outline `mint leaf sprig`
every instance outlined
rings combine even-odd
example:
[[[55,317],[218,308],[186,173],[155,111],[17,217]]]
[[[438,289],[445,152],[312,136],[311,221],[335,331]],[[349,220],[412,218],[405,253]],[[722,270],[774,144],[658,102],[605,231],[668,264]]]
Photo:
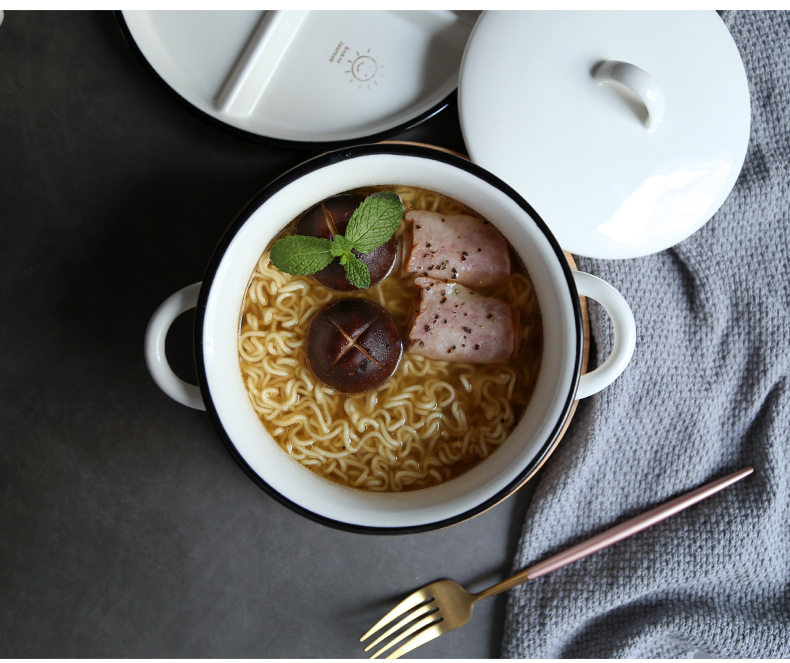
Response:
[[[368,196],[354,211],[346,228],[345,235],[337,234],[330,239],[301,235],[293,235],[279,239],[272,246],[270,255],[273,263],[280,271],[295,275],[308,275],[320,271],[337,259],[344,268],[347,280],[357,288],[364,289],[370,287],[370,273],[368,267],[352,251],[364,254],[371,252],[388,241],[398,228],[403,214],[403,206],[398,195],[390,191],[381,191]]]

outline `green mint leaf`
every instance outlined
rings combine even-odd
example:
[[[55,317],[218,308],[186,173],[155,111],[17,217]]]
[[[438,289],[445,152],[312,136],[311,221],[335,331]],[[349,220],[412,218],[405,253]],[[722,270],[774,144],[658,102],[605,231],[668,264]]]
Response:
[[[344,266],[347,280],[353,285],[360,289],[366,289],[370,287],[370,274],[367,266],[352,254],[348,253],[341,257],[340,262]]]
[[[298,235],[294,235],[279,239],[272,246],[270,255],[273,263],[280,271],[294,275],[309,275],[321,270],[330,264],[334,259],[331,250],[331,241],[327,239]]]
[[[345,237],[351,244],[354,249],[361,253],[369,253],[388,241],[398,228],[403,214],[403,206],[396,193],[388,191],[381,191],[368,196],[353,213],[346,229]]]
[[[343,235],[335,235],[331,243],[331,253],[333,257],[340,257],[351,252],[352,248],[352,244]]]

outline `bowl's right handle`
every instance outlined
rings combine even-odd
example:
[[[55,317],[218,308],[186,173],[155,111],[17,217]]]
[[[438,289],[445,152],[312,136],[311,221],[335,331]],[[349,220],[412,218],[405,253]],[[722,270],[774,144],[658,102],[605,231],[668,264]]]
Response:
[[[572,271],[579,294],[599,302],[611,318],[614,329],[614,345],[610,355],[604,363],[592,372],[584,374],[580,377],[576,398],[580,399],[588,397],[600,391],[611,384],[626,368],[634,352],[636,340],[636,328],[633,313],[622,295],[611,285],[599,278],[584,272]]]
[[[199,387],[186,382],[177,376],[170,367],[165,354],[165,339],[172,324],[179,315],[197,306],[198,297],[202,283],[198,282],[178,291],[166,299],[151,316],[145,335],[145,357],[149,372],[157,385],[171,398],[184,405],[200,410],[206,409]]]

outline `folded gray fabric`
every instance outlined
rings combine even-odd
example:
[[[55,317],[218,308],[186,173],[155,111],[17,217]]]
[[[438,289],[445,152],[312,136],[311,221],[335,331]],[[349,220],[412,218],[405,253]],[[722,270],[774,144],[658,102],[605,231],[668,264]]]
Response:
[[[623,376],[603,392],[582,402],[570,430],[541,473],[513,566],[517,570],[693,488],[751,464],[755,474],[690,509],[605,550],[509,592],[503,657],[683,657],[701,650],[715,657],[790,658],[790,14],[783,12],[727,12],[722,15],[741,52],[749,79],[752,109],[751,139],[743,171],[729,199],[705,227],[674,248],[646,258],[618,261],[578,259],[579,266],[616,286],[633,308],[638,330],[636,354]],[[591,328],[598,362],[607,356],[613,342],[610,322],[597,305],[591,305]]]

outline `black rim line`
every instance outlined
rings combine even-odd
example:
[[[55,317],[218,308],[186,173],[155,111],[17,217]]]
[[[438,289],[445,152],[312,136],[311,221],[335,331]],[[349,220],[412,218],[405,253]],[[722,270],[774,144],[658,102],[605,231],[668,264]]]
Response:
[[[121,10],[115,10],[114,13],[124,39],[133,54],[153,80],[166,91],[169,96],[202,120],[216,128],[250,141],[286,150],[297,150],[303,152],[322,152],[365,143],[381,141],[406,131],[426,121],[446,108],[457,98],[457,88],[442,100],[427,110],[411,119],[389,129],[356,138],[331,141],[301,141],[278,138],[259,134],[236,127],[210,115],[197,107],[181,95],[164,79],[147,59],[134,38],[126,22]]]
[[[578,294],[570,267],[561,248],[541,217],[516,191],[497,177],[466,159],[431,148],[412,145],[387,144],[383,145],[362,145],[316,156],[287,171],[262,189],[241,211],[231,223],[219,241],[206,269],[195,312],[194,333],[195,361],[201,393],[208,413],[227,449],[249,478],[274,499],[304,517],[332,528],[355,533],[396,535],[432,531],[460,523],[484,512],[512,494],[542,463],[552,450],[572,407],[580,375],[583,350],[583,324]],[[210,395],[203,358],[203,331],[208,295],[225,251],[235,235],[257,208],[267,199],[308,172],[346,160],[375,154],[391,154],[422,157],[441,161],[468,171],[508,195],[523,209],[528,212],[550,244],[559,262],[569,288],[576,324],[576,349],[573,373],[573,384],[557,422],[536,456],[514,480],[486,501],[454,517],[423,525],[403,527],[372,527],[351,524],[316,514],[293,502],[274,489],[251,468],[238,451],[223,426]]]

